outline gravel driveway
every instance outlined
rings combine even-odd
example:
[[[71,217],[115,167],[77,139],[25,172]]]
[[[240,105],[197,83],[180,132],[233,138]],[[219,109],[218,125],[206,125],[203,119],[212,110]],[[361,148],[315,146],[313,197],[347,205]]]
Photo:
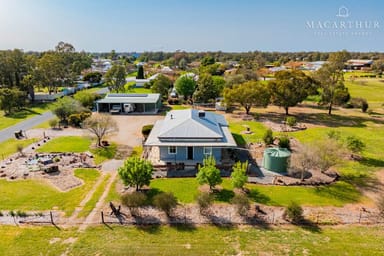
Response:
[[[158,120],[164,119],[164,116],[158,115],[112,115],[112,117],[117,123],[119,128],[119,132],[111,137],[110,140],[114,141],[120,144],[126,145],[131,147],[138,146],[142,144],[142,138],[141,130],[144,125],[153,124]]]

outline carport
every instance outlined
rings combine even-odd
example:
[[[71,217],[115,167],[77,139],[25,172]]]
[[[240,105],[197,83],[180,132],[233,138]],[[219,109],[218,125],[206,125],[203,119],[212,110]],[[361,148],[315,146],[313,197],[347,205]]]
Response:
[[[155,114],[160,110],[162,102],[161,101],[161,94],[130,94],[114,93],[110,93],[103,99],[96,101],[96,106],[97,112],[107,112],[121,114],[136,113],[151,114]],[[133,106],[134,110],[127,111],[127,106],[129,105]]]

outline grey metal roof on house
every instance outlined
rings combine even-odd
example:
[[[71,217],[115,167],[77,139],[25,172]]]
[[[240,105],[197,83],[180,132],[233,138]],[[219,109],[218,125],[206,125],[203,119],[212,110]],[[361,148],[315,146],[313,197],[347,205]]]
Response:
[[[132,94],[110,93],[103,99],[97,101],[97,103],[154,103],[158,102],[160,98],[160,94]]]
[[[147,146],[171,145],[180,146],[185,146],[189,145],[198,146],[227,146],[235,147],[236,144],[229,130],[228,125],[224,117],[225,116],[210,112],[205,112],[199,116],[199,110],[188,109],[186,110],[176,110],[168,112],[164,120],[157,121],[154,126],[145,144]]]

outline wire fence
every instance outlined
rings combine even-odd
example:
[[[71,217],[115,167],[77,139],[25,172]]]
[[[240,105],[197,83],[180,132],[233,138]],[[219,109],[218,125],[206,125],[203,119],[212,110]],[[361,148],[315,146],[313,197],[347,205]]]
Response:
[[[105,224],[136,225],[174,225],[178,224],[187,225],[199,225],[203,224],[224,225],[253,225],[257,226],[289,224],[285,217],[283,207],[269,207],[261,208],[257,207],[248,211],[241,216],[235,207],[219,207],[207,209],[202,211],[196,206],[179,206],[168,215],[161,211],[152,207],[143,207],[130,210],[125,207],[122,211],[114,212],[107,208],[101,210],[76,210],[68,217],[61,211],[31,212],[2,212],[0,219],[0,224],[17,225],[53,225],[58,226],[62,225],[73,226]],[[326,225],[363,224],[373,225],[376,224],[384,224],[384,217],[376,211],[368,211],[364,209],[356,211],[340,211],[309,210],[305,209],[303,215],[302,222],[298,224],[319,226]]]

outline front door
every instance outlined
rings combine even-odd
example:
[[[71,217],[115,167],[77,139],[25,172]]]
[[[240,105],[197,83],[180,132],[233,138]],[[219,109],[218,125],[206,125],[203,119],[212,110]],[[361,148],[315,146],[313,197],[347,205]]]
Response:
[[[187,147],[187,160],[193,160],[193,147]]]

